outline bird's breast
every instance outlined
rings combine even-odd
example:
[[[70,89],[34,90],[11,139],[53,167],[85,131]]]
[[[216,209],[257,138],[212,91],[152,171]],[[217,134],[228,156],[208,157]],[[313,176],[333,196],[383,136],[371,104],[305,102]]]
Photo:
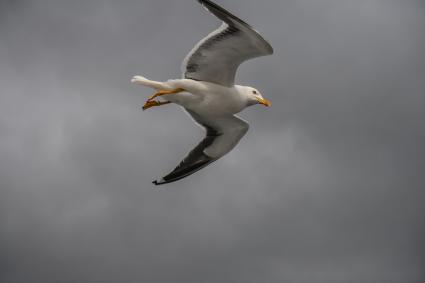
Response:
[[[184,79],[169,81],[175,87],[179,87],[184,89],[188,92],[169,95],[170,99],[169,100],[199,114],[216,116],[229,115],[235,114],[243,110],[247,106],[246,102],[236,89],[234,87],[230,88],[207,82],[196,81],[188,79]],[[164,98],[168,100],[168,96]]]
[[[215,93],[209,93],[211,94],[204,95],[202,100],[199,104],[194,104],[192,110],[196,112],[201,114],[215,116],[232,115],[237,113],[243,110],[246,106],[244,102],[238,99],[231,95],[223,95]]]

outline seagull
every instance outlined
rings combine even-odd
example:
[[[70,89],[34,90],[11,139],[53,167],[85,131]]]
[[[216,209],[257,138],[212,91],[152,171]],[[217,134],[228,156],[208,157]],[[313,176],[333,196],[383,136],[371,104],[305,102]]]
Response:
[[[152,184],[159,185],[174,182],[192,174],[217,160],[232,150],[246,133],[249,127],[248,123],[236,115],[248,106],[259,104],[266,106],[271,106],[270,102],[264,98],[258,90],[252,87],[234,84],[237,67],[243,62],[249,59],[273,54],[273,48],[258,32],[245,22],[218,5],[208,0],[197,0],[200,4],[221,21],[222,25],[196,44],[186,57],[182,63],[183,78],[170,80],[163,82],[150,80],[142,76],[134,76],[130,82],[152,88],[156,91],[144,104],[143,110],[171,103],[180,105],[192,117],[194,121],[205,129],[206,136],[181,162],[175,169],[159,180],[155,180]]]

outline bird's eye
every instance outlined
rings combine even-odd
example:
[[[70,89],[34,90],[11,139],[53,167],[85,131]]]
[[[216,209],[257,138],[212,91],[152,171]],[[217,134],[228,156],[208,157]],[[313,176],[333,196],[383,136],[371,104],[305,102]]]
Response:
[[[255,94],[257,94],[257,91],[254,90],[252,93]]]

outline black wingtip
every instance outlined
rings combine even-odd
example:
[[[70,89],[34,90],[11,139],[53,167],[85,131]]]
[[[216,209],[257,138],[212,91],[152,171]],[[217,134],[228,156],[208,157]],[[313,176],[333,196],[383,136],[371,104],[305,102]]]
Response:
[[[209,1],[201,0],[197,0],[199,4],[200,3],[204,8],[208,8],[206,6],[208,2]]]
[[[157,181],[159,180],[154,180],[152,183],[157,186],[160,185],[167,183],[167,182],[163,180]]]
[[[252,29],[252,27],[247,23],[230,12],[217,4],[209,0],[199,0],[197,1],[201,4],[208,10],[217,17],[228,24],[233,26],[234,24],[226,18],[230,18],[238,22],[243,25],[247,26],[247,27]]]

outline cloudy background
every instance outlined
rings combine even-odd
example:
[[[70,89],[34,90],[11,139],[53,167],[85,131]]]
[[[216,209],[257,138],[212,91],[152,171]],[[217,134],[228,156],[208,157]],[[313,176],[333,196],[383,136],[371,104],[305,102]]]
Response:
[[[204,135],[177,106],[170,105],[143,112],[139,109],[152,90],[129,84],[130,78],[137,73],[158,80],[180,77],[180,61],[196,42],[220,24],[193,0],[60,1],[54,0],[22,1],[2,0],[0,4],[0,279],[2,283],[31,282],[425,282],[425,3],[418,0],[351,0],[289,1],[222,0],[218,2],[254,26],[273,44],[276,55],[253,60],[242,65],[238,77],[238,83],[255,85],[273,104],[272,108],[251,107],[241,115],[251,123],[250,131],[234,151],[206,169],[184,180],[160,187],[152,186],[151,181],[173,169],[184,156]]]

